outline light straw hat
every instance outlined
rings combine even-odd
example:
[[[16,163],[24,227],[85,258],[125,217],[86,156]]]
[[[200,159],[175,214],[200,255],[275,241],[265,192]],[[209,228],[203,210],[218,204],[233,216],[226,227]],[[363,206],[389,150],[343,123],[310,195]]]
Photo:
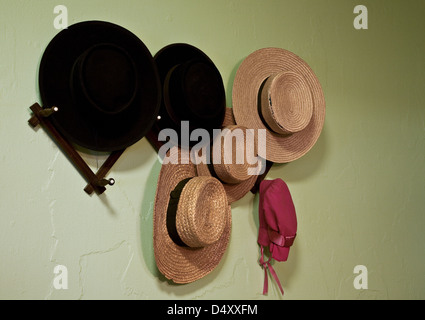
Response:
[[[231,209],[228,204],[226,194],[222,185],[218,180],[212,177],[198,177],[194,164],[181,164],[189,160],[189,153],[174,147],[169,152],[170,160],[178,160],[179,164],[163,164],[159,175],[156,193],[154,211],[154,253],[157,267],[164,276],[176,283],[189,283],[197,280],[209,274],[219,263],[227,247],[230,238],[231,226]]]
[[[253,187],[259,175],[247,171],[251,168],[252,171],[260,172],[262,163],[249,164],[247,160],[248,156],[252,157],[257,155],[257,147],[255,138],[253,132],[242,126],[235,125],[233,114],[231,108],[226,108],[226,113],[224,123],[223,121],[222,135],[217,136],[214,140],[210,154],[209,164],[202,162],[197,164],[197,174],[200,176],[213,176],[220,180],[223,185],[227,195],[229,204],[231,204],[246,195]],[[215,156],[214,152],[217,147],[220,152],[219,162],[215,163],[213,162]],[[196,155],[198,160],[202,157],[202,153],[200,152]],[[237,159],[240,156],[244,157],[238,164]],[[221,138],[219,149],[216,145]],[[249,142],[253,142],[253,146],[249,146]]]
[[[246,141],[254,141],[253,133],[242,126],[233,125],[225,127],[222,134],[215,139],[212,147],[210,164],[201,163],[197,164],[197,172],[199,176],[212,176],[217,178],[222,183],[227,195],[229,204],[230,204],[240,199],[250,191],[256,182],[258,175],[253,173],[260,171],[262,163],[249,164],[247,160],[246,145]],[[220,151],[219,162],[214,162],[215,154],[215,149]],[[238,157],[243,157],[243,161],[238,162]],[[215,146],[221,138],[219,148]],[[252,134],[252,138],[247,137]],[[254,145],[253,149],[257,149]],[[252,173],[248,170],[251,169]]]
[[[242,63],[238,69],[235,77],[232,94],[234,116],[237,124],[254,129],[265,129],[267,142],[265,155],[259,147],[259,156],[276,163],[286,163],[297,159],[306,154],[314,145],[320,136],[325,121],[325,101],[323,91],[318,79],[307,63],[292,52],[278,48],[265,48],[256,51],[249,55]]]

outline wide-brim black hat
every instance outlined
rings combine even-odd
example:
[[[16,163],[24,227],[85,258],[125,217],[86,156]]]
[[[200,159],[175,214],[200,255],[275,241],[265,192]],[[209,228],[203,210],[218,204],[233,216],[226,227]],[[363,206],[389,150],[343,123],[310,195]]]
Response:
[[[124,149],[141,139],[150,130],[158,115],[161,97],[161,90],[157,68],[150,52],[141,40],[125,28],[108,22],[98,21],[88,21],[75,24],[57,34],[48,45],[41,60],[39,72],[39,90],[44,107],[58,107],[59,111],[50,116],[56,129],[72,142],[90,150],[109,152]]]
[[[201,50],[191,45],[184,43],[177,43],[168,45],[160,50],[154,57],[158,69],[161,85],[163,95],[158,118],[153,127],[151,132],[156,138],[162,129],[173,129],[180,135],[182,121],[189,121],[189,135],[193,130],[200,129],[204,129],[208,131],[212,140],[214,129],[220,129],[223,122],[226,108],[225,91],[222,78],[219,71],[211,59]],[[188,147],[179,138],[178,145],[184,147]],[[198,141],[190,141],[188,146],[192,146]]]

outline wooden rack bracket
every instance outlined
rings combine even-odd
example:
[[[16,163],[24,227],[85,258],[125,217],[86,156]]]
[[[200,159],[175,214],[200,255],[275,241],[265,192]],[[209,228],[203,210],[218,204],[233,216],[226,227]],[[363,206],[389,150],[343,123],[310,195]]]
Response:
[[[55,106],[50,108],[42,108],[38,103],[34,103],[30,108],[34,115],[27,122],[34,128],[40,125],[50,136],[79,171],[82,176],[84,177],[88,184],[84,190],[89,195],[95,192],[99,195],[105,192],[106,190],[105,186],[110,185],[110,186],[114,185],[115,181],[114,179],[106,179],[104,178],[109,171],[125,150],[126,149],[112,152],[101,167],[96,174],[94,173],[76,150],[56,129],[50,121],[49,116],[57,112],[60,112],[60,108]]]

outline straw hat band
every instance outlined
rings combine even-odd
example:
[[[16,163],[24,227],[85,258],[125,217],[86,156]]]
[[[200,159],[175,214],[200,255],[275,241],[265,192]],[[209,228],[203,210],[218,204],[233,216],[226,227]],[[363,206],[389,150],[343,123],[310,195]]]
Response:
[[[178,205],[181,195],[183,189],[186,185],[192,178],[188,178],[179,182],[175,188],[170,194],[170,197],[167,210],[166,223],[167,230],[169,235],[173,242],[180,246],[184,247],[188,247],[179,236],[176,226],[176,217]]]
[[[279,134],[290,134],[301,131],[306,128],[310,121],[313,113],[313,102],[310,88],[302,75],[291,71],[276,74],[268,78],[265,83],[261,95],[261,113],[268,126],[275,132]]]
[[[170,199],[167,211],[167,229],[171,239],[179,246],[195,248],[205,247],[218,241],[221,237],[227,221],[226,217],[227,199],[225,192],[221,184],[215,178],[207,177],[197,177],[195,178],[187,178],[178,183],[176,187],[170,194]]]

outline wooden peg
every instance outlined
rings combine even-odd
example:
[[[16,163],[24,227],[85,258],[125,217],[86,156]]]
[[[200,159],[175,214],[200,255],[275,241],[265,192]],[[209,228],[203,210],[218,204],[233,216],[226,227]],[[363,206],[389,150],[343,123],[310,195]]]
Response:
[[[117,151],[113,152],[112,152],[101,167],[96,174],[98,178],[98,180],[101,180],[110,170],[123,153],[125,149]],[[90,183],[85,187],[84,191],[88,194],[90,195],[95,191],[92,185]],[[112,185],[114,184],[110,184],[108,185]]]
[[[51,108],[46,108],[39,111],[39,115],[41,115],[43,117],[48,117],[54,113],[58,112],[59,110],[59,108],[55,106]]]
[[[101,187],[105,187],[107,185],[113,186],[115,184],[115,180],[111,178],[109,179],[102,179],[98,180],[97,185]]]
[[[30,125],[34,128],[38,126],[40,123],[40,117],[45,118],[46,118],[55,113],[59,111],[59,108],[55,106],[51,108],[41,108],[36,102],[31,108],[34,114],[28,121]]]

